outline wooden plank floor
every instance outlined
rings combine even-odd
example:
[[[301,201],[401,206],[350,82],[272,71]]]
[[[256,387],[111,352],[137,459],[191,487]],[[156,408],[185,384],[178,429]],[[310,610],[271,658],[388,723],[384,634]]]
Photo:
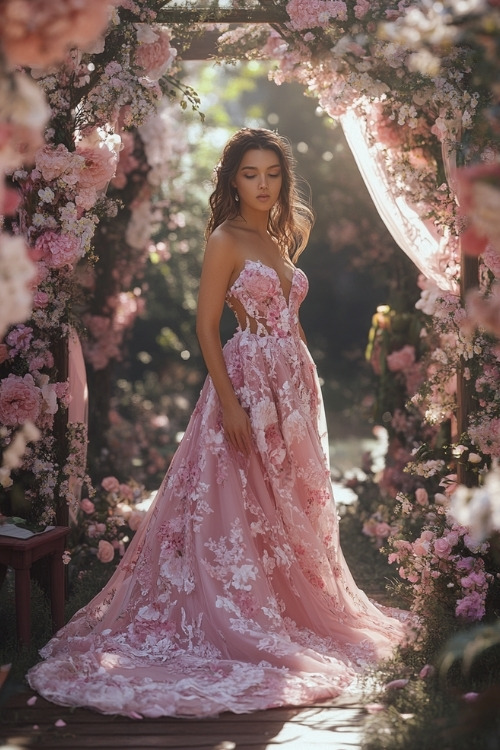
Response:
[[[143,750],[163,748],[170,750],[261,750],[283,748],[290,750],[358,750],[361,746],[361,732],[364,713],[354,695],[345,695],[329,703],[303,708],[275,709],[243,715],[227,713],[215,718],[194,720],[165,718],[135,720],[117,716],[106,716],[84,709],[73,709],[56,706],[39,697],[32,707],[27,702],[33,692],[18,694],[10,698],[2,712],[0,727],[0,750],[18,750],[22,748],[46,748],[76,750],[91,748],[95,750]]]

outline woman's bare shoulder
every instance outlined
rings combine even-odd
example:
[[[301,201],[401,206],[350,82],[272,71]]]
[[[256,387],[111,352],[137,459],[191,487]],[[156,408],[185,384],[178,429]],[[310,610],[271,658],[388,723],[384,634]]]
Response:
[[[206,256],[220,257],[233,264],[237,260],[238,254],[238,243],[234,232],[231,227],[224,223],[216,228],[209,236],[206,244],[205,253]]]

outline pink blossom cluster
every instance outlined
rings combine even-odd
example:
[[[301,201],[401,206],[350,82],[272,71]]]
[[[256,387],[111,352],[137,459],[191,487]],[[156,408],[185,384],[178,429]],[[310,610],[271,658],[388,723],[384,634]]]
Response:
[[[494,576],[486,571],[483,557],[488,547],[486,543],[478,546],[476,541],[471,537],[467,528],[457,524],[445,525],[426,526],[413,542],[402,538],[390,540],[394,550],[389,556],[389,562],[399,564],[399,576],[411,584],[414,597],[413,610],[424,616],[429,597],[439,597],[448,602],[456,616],[469,622],[483,619],[486,597]]]
[[[137,37],[139,43],[135,51],[134,62],[149,79],[158,80],[168,69],[171,66],[176,55],[176,50],[170,46],[171,37],[168,29],[159,27],[154,28],[150,25],[137,24]]]
[[[464,322],[467,331],[474,330],[475,327],[479,327],[499,338],[500,338],[500,280],[491,286],[488,294],[486,296],[481,290],[473,290],[468,293],[466,303],[466,312],[467,316]]]
[[[286,10],[289,16],[291,27],[299,31],[321,27],[327,27],[331,20],[335,19],[341,21],[347,21],[347,4],[341,0],[310,0],[306,3],[301,0],[289,0],[286,6]]]
[[[364,522],[362,528],[362,533],[371,538],[374,542],[376,548],[380,549],[389,536],[397,531],[397,527],[392,527],[385,521],[381,517],[381,513],[376,513]]]
[[[97,315],[85,314],[84,321],[92,337],[84,345],[85,355],[96,371],[105,368],[112,359],[122,359],[121,346],[125,332],[144,308],[144,300],[132,293],[120,292],[117,296],[108,299],[108,310],[106,315]]]
[[[469,219],[469,223],[466,229],[462,234],[462,243],[467,253],[475,255],[482,254],[490,243],[496,252],[500,254],[500,162],[496,158],[494,161],[457,170],[458,194],[461,214]]]
[[[86,0],[85,4],[78,0],[4,0],[0,5],[0,42],[7,58],[12,65],[31,67],[43,67],[61,60],[69,46],[82,47],[95,40],[104,30],[110,16],[111,3],[101,0]]]
[[[92,500],[88,497],[81,498],[77,512],[78,527],[80,531],[77,544],[71,547],[71,557],[85,567],[85,562],[95,557],[104,565],[122,557],[135,532],[139,529],[146,512],[142,504],[148,496],[143,486],[134,482],[122,483],[114,475],[103,478]]]

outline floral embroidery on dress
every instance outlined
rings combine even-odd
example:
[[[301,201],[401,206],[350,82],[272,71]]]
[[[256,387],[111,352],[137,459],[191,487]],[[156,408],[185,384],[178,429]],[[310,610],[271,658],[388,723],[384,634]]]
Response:
[[[248,261],[226,296],[229,307],[239,304],[245,312],[245,323],[224,346],[224,357],[233,387],[250,420],[253,440],[249,456],[243,456],[225,441],[220,403],[210,377],[205,382],[188,427],[154,503],[108,585],[42,649],[43,660],[28,673],[31,686],[46,697],[64,705],[88,706],[105,713],[152,716],[206,716],[229,710],[239,713],[281,705],[302,705],[335,696],[347,688],[365,664],[389,653],[404,638],[403,624],[372,604],[356,586],[339,548],[337,515],[331,486],[326,425],[316,368],[299,334],[298,309],[308,290],[307,277],[297,268],[294,272],[287,300],[275,271],[258,261]]]

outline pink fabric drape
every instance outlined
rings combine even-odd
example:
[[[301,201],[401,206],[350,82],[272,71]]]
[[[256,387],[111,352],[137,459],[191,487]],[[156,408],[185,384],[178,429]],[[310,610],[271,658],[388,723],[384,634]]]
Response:
[[[368,131],[366,117],[357,110],[349,110],[340,120],[346,139],[375,206],[393,238],[426,277],[433,280],[441,290],[456,291],[456,283],[449,272],[449,261],[452,254],[455,238],[439,232],[432,219],[422,219],[417,206],[411,204],[409,200],[397,192],[388,173],[383,145],[371,141]],[[445,164],[452,166],[453,156],[447,150]]]

